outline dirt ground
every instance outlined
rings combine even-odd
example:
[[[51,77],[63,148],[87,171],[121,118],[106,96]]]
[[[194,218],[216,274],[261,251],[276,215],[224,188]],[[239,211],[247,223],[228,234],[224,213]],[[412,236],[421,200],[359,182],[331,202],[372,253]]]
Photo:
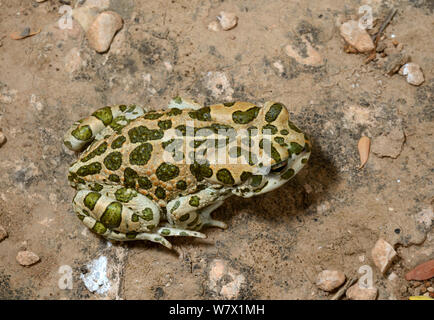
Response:
[[[315,286],[317,274],[326,269],[341,270],[349,278],[360,278],[359,268],[365,265],[372,267],[374,285],[378,290],[378,299],[404,299],[421,293],[420,284],[404,280],[404,274],[419,264],[434,258],[434,234],[432,230],[434,131],[433,119],[434,79],[433,2],[429,0],[394,1],[390,0],[353,1],[333,0],[299,2],[282,0],[225,1],[221,0],[87,1],[99,5],[99,9],[116,11],[124,20],[124,27],[115,37],[108,53],[99,54],[89,47],[85,33],[75,20],[72,29],[63,30],[58,27],[60,1],[50,0],[39,4],[32,0],[0,0],[0,128],[8,140],[0,149],[0,223],[9,235],[0,244],[0,299],[330,299],[332,295]],[[280,101],[289,107],[294,122],[312,138],[313,149],[309,164],[290,182],[271,193],[248,199],[231,197],[213,215],[229,225],[228,230],[206,229],[207,239],[173,239],[174,252],[150,242],[111,243],[88,231],[74,214],[71,204],[74,193],[67,180],[67,169],[77,156],[62,145],[62,137],[72,123],[105,105],[136,104],[160,110],[175,96],[189,97],[205,104],[237,100],[257,102]],[[421,86],[411,86],[399,73],[387,78],[376,60],[364,65],[365,55],[345,53],[337,22],[357,17],[359,7],[366,4],[372,8],[374,19],[383,20],[392,7],[399,9],[384,33],[387,38],[397,40],[423,71],[426,80]],[[371,152],[367,165],[359,170],[358,141],[362,135],[370,137],[374,146],[381,135],[386,135],[395,129],[405,135],[398,142],[396,159]],[[370,251],[380,237],[394,246],[398,257],[384,275],[374,264]],[[238,25],[230,31],[211,31],[206,27],[223,10],[233,12],[239,17]],[[28,268],[16,262],[17,252],[26,249],[36,253],[41,260]],[[42,32],[23,40],[11,40],[9,34],[27,27]],[[289,44],[297,54],[290,57],[285,49]],[[73,7],[82,5],[83,1],[69,1]]]

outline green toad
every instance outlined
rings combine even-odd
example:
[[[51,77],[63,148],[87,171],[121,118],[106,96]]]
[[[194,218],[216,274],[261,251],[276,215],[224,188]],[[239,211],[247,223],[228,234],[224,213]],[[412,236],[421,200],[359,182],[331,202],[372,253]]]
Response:
[[[118,105],[99,109],[90,116],[75,123],[65,135],[64,144],[73,151],[83,151],[78,160],[70,166],[68,179],[77,192],[73,201],[74,210],[81,221],[93,231],[111,240],[149,240],[171,248],[171,244],[166,240],[166,236],[188,236],[204,238],[205,234],[198,232],[205,226],[227,228],[225,223],[212,219],[211,212],[223,204],[224,200],[232,195],[249,197],[271,191],[287,182],[305,165],[310,155],[310,144],[306,137],[290,120],[286,107],[280,103],[268,102],[261,106],[245,102],[224,103],[205,107],[178,97],[172,100],[166,110],[148,112],[137,106]]]

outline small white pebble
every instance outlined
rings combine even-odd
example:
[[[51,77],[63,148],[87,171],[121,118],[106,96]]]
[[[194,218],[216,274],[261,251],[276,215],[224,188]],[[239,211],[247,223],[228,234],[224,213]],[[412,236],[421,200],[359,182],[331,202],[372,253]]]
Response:
[[[399,73],[400,74],[404,76],[406,76],[406,81],[410,84],[417,86],[418,86],[424,82],[424,76],[422,71],[419,65],[415,63],[407,63],[400,68]]]
[[[396,273],[393,272],[388,276],[388,280],[393,281],[397,279],[398,277]]]
[[[238,21],[238,17],[233,13],[229,12],[221,11],[219,16],[217,16],[217,20],[218,19],[223,30],[227,31],[236,27]]]

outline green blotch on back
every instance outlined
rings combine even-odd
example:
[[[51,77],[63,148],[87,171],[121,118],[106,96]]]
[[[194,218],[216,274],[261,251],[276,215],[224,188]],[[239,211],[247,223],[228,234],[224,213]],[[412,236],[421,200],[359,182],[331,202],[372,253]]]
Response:
[[[232,176],[231,172],[227,169],[220,169],[219,171],[218,169],[216,176],[218,181],[219,181],[225,184],[231,185],[235,183],[234,179]]]
[[[275,137],[274,140],[276,142],[281,146],[287,146],[283,137]]]
[[[137,214],[133,214],[131,217],[131,221],[136,222],[140,221],[139,220],[139,216]]]
[[[117,137],[112,143],[111,146],[112,149],[116,149],[121,148],[125,141],[126,141],[126,137],[122,136]]]
[[[149,189],[152,187],[152,183],[147,177],[141,176],[139,177],[138,178],[138,183],[140,187],[140,188],[148,190]]]
[[[107,142],[103,142],[95,149],[86,156],[81,159],[82,162],[86,162],[95,157],[103,154],[107,149]]]
[[[299,144],[295,142],[291,142],[290,145],[289,151],[292,153],[294,153],[298,155],[299,153],[303,151],[303,147]]]
[[[261,108],[257,107],[253,107],[245,111],[236,111],[232,114],[232,118],[235,123],[240,124],[246,124],[254,120],[257,116]]]
[[[152,221],[153,219],[153,213],[152,209],[148,208],[145,208],[142,212],[142,216],[144,220],[148,221]]]
[[[119,134],[120,134],[122,129],[131,122],[131,120],[126,118],[126,116],[123,115],[115,117],[110,124],[110,126],[113,130]]]
[[[293,130],[298,133],[299,133],[303,132],[298,128],[289,120],[288,121],[288,126]]]
[[[208,107],[204,107],[197,110],[191,111],[188,113],[191,118],[194,119],[201,121],[210,121],[211,119],[210,108]]]
[[[274,103],[269,109],[265,116],[265,120],[268,122],[272,122],[275,121],[284,107],[283,105],[279,103]]]
[[[198,181],[202,181],[205,178],[209,178],[212,176],[213,172],[208,163],[206,164],[199,164],[198,162],[194,162],[194,163],[190,165],[190,170],[191,172],[195,177]]]
[[[110,174],[108,178],[110,181],[118,183],[119,181],[120,183],[120,177],[118,175],[114,174]]]
[[[161,120],[159,121],[158,122],[158,126],[163,130],[167,130],[171,128],[172,126],[172,121],[170,120]]]
[[[119,109],[123,112],[127,109],[127,106],[125,105],[119,105]]]
[[[122,204],[119,202],[111,202],[107,207],[100,219],[101,223],[110,228],[114,228],[119,227],[120,224],[122,219],[121,215],[122,211]]]
[[[174,98],[173,97],[173,101],[178,104],[181,104],[182,102],[182,98],[178,96]]]
[[[136,186],[136,180],[138,177],[138,176],[137,172],[132,169],[128,167],[124,170],[124,186],[128,188],[135,188]]]
[[[156,197],[159,199],[164,199],[166,196],[166,192],[163,188],[159,186],[159,187],[156,188],[155,193]]]
[[[275,160],[276,163],[278,163],[282,161],[281,158],[280,154],[274,146],[271,146],[271,156],[273,160]]]
[[[149,111],[151,112],[146,113],[144,116],[145,119],[154,120],[155,120],[163,116],[163,113],[158,113],[154,111]]]
[[[272,135],[276,134],[278,131],[277,127],[273,125],[269,124],[268,124],[262,127],[262,134],[270,134],[270,131]]]
[[[182,110],[178,108],[172,108],[165,114],[168,116],[176,116],[182,113]]]
[[[231,107],[236,103],[234,102],[230,102],[228,103],[224,103],[222,104],[226,107]]]
[[[148,129],[147,127],[143,126],[139,126],[129,130],[128,133],[131,143],[145,142],[151,140],[157,140],[162,139],[164,135],[164,131],[160,129]]]
[[[105,107],[95,111],[92,115],[94,116],[103,122],[105,126],[109,125],[112,122],[113,118],[112,112],[110,107]]]
[[[289,133],[289,131],[285,129],[282,129],[280,132],[281,135],[288,135]]]
[[[192,196],[189,201],[190,206],[197,207],[199,207],[200,203],[200,198],[197,196]]]
[[[156,174],[159,180],[166,182],[177,177],[178,176],[180,171],[178,167],[172,164],[167,163],[163,163],[156,169]]]
[[[92,131],[89,125],[83,125],[85,126],[80,126],[71,132],[72,136],[76,138],[77,140],[86,141],[92,138]]]
[[[129,158],[130,164],[135,165],[143,165],[147,164],[147,163],[151,157],[153,149],[152,145],[149,143],[143,143],[134,149],[130,154]]]
[[[241,181],[244,182],[248,180],[252,175],[252,173],[250,172],[243,171],[240,177]]]
[[[121,188],[117,190],[116,189],[115,196],[116,200],[126,203],[136,196],[137,196],[137,192],[134,190],[125,188]]]
[[[87,194],[83,201],[84,205],[91,210],[93,210],[97,202],[101,196],[101,194],[97,192],[91,192]]]
[[[98,234],[102,235],[103,234],[107,231],[107,228],[102,223],[97,221],[92,229],[92,231],[93,231]]]
[[[186,190],[187,188],[187,183],[183,180],[181,180],[176,183],[176,188],[180,190]]]
[[[85,165],[81,167],[77,170],[77,175],[80,176],[84,176],[96,174],[100,172],[102,168],[101,164],[98,162],[94,162],[88,165]]]
[[[122,155],[120,152],[116,151],[117,152],[112,152],[105,157],[103,161],[107,169],[112,171],[116,170],[120,168],[122,163]]]

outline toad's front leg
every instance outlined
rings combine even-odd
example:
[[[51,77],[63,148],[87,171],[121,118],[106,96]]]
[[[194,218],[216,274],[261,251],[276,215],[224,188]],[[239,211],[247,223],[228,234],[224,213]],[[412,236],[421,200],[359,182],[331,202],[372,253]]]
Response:
[[[222,195],[218,193],[219,191],[212,188],[208,188],[191,195],[180,197],[170,202],[167,207],[167,218],[170,224],[180,228],[195,230],[199,230],[206,226],[223,228],[224,230],[228,226],[223,222],[212,219],[211,214],[212,212],[223,204],[225,198],[229,197],[230,193]]]

